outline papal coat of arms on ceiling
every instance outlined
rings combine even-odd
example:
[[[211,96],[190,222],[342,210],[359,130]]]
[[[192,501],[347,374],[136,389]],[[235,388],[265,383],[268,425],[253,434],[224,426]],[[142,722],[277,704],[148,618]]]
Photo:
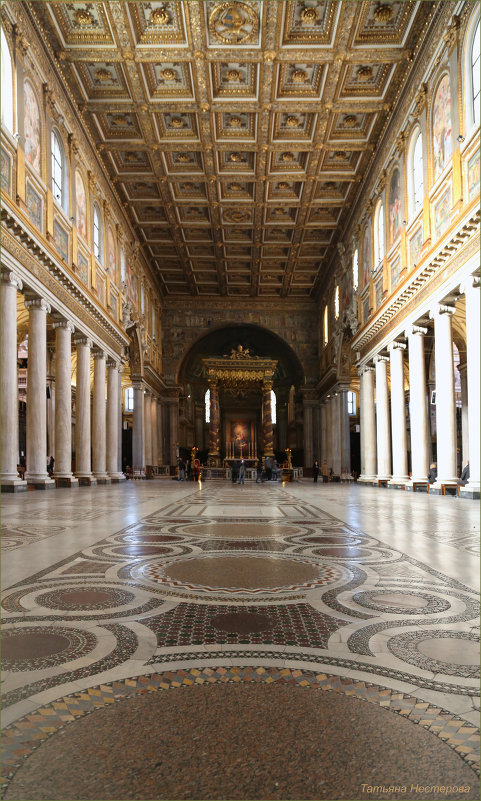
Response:
[[[256,36],[259,26],[259,19],[253,8],[248,4],[241,2],[224,2],[215,7],[211,13],[209,19],[209,30],[211,37],[216,39],[225,44],[233,45],[238,44],[246,44],[252,41]]]

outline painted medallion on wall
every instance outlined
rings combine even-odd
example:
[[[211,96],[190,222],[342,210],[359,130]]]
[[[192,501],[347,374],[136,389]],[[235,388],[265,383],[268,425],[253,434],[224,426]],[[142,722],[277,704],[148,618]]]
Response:
[[[116,270],[115,247],[115,243],[113,231],[111,225],[108,226],[107,234],[108,268],[110,272],[111,276],[115,276]]]
[[[369,280],[369,275],[371,267],[371,252],[370,233],[370,229],[369,225],[367,225],[364,232],[363,241],[363,286],[366,286]]]
[[[1,169],[1,188],[8,193],[10,193],[11,183],[11,162],[10,158],[3,149],[0,151]]]
[[[434,207],[434,231],[436,240],[442,235],[449,225],[450,220],[451,198],[451,188],[449,187],[437,202]]]
[[[68,234],[59,223],[55,219],[54,224],[54,238],[57,249],[61,257],[64,261],[68,261]]]
[[[77,255],[77,262],[78,272],[81,279],[87,286],[88,284],[88,262],[84,255],[79,251]]]
[[[41,144],[40,121],[40,116],[38,103],[35,94],[31,85],[27,80],[24,84],[24,126],[25,156],[27,160],[31,165],[33,169],[40,173],[41,169]]]
[[[450,85],[449,76],[445,75],[439,85],[434,102],[433,113],[433,151],[434,159],[435,179],[441,174],[451,155],[452,151],[452,140],[451,105]]]
[[[389,210],[390,224],[390,243],[393,244],[398,237],[401,225],[401,202],[400,179],[400,174],[398,169],[395,169],[391,177],[390,190],[390,206]]]
[[[42,201],[40,195],[36,192],[27,180],[26,191],[26,203],[30,220],[40,231],[42,228]]]
[[[78,169],[75,174],[76,209],[77,233],[87,242],[87,221],[86,198],[84,182]]]
[[[411,238],[409,244],[409,254],[410,266],[411,268],[415,267],[418,262],[420,258],[421,251],[423,240],[423,229],[421,225]]]
[[[138,303],[138,292],[137,277],[129,264],[127,267],[127,293],[128,297],[134,306],[135,308]]]
[[[381,278],[377,283],[375,287],[375,291],[376,307],[377,308],[382,304],[383,296],[383,278]]]
[[[344,276],[342,292],[342,310],[346,310],[350,308],[352,300],[353,292],[352,273],[349,269]]]
[[[363,320],[364,324],[368,320],[369,316],[369,307],[370,309],[369,302],[369,296],[363,299]]]
[[[401,262],[399,256],[391,265],[391,291],[395,289],[399,282],[400,278],[401,266]]]

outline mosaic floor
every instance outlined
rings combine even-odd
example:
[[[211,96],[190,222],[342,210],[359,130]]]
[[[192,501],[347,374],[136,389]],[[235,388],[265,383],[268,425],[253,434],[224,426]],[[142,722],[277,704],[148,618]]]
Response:
[[[479,504],[467,500],[362,487],[326,486],[306,482],[286,485],[181,484],[159,481],[3,497],[3,781],[2,798],[11,799],[355,799],[379,795],[391,798],[479,798]],[[390,785],[399,789],[379,793],[371,788]]]

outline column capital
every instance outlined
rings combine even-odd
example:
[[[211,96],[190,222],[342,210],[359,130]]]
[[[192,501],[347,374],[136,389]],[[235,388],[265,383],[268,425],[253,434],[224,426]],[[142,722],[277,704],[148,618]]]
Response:
[[[376,355],[374,358],[374,362],[375,364],[384,363],[388,363],[389,361],[389,357],[382,355]]]
[[[42,298],[37,296],[33,297],[29,296],[26,296],[25,301],[25,307],[28,309],[33,308],[42,310],[49,314],[51,313],[51,307],[46,300]]]
[[[263,379],[262,386],[264,391],[265,390],[271,391],[273,388],[273,381],[270,379]]]
[[[92,355],[94,359],[104,359],[106,358],[106,354],[103,350],[99,348],[95,348],[92,352]]]
[[[358,374],[361,376],[366,373],[370,372],[374,372],[375,368],[371,365],[370,365],[365,364],[358,368]]]
[[[218,381],[217,379],[209,378],[208,381],[208,385],[210,390],[217,390],[218,388]]]
[[[118,362],[114,359],[110,357],[108,357],[106,363],[107,368],[117,370],[119,365],[118,366]]]
[[[15,272],[7,268],[3,267],[1,269],[1,283],[6,284],[12,286],[21,291],[23,288],[23,284],[20,278],[16,274]]]
[[[405,332],[407,336],[414,335],[423,335],[423,336],[427,334],[428,330],[426,327],[424,327],[417,325],[412,325]]]
[[[454,315],[455,311],[455,307],[441,303],[439,303],[430,310],[430,319],[434,319],[436,315],[440,315],[445,314]]]
[[[464,294],[472,288],[475,289],[479,289],[480,287],[481,280],[479,275],[470,275],[466,280],[466,281],[461,284],[459,288],[460,294]]]
[[[68,330],[72,335],[75,330],[74,324],[70,321],[64,318],[62,318],[53,322],[53,329],[57,329],[60,328]]]
[[[143,391],[144,387],[143,382],[141,381],[132,381],[132,388],[135,390],[139,391]]]
[[[400,342],[396,340],[394,341],[388,345],[388,350],[390,353],[398,349],[403,350],[407,349],[406,348],[406,343]]]
[[[85,335],[81,333],[79,333],[74,336],[74,344],[77,346],[87,346],[92,349],[92,340],[90,339]]]

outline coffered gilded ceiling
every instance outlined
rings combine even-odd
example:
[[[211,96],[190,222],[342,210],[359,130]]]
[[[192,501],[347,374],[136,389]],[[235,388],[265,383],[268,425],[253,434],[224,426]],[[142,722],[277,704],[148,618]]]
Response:
[[[310,297],[318,288],[348,210],[354,199],[425,34],[437,11],[435,2],[327,2],[323,0],[174,1],[168,2],[33,2],[28,5],[62,71],[113,182],[128,211],[148,258],[157,270],[166,295],[215,295],[275,297]]]

